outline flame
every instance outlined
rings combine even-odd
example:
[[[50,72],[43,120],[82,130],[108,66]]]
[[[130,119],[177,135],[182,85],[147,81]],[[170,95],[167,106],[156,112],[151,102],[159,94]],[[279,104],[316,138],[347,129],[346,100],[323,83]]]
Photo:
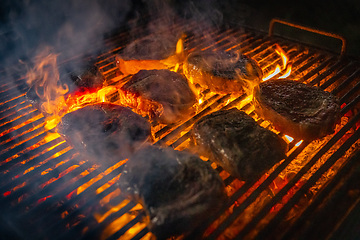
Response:
[[[288,77],[291,73],[291,69],[292,71],[291,65],[288,65],[288,58],[286,55],[285,51],[277,44],[276,45],[275,52],[280,56],[282,61],[282,65],[281,66],[278,64],[276,65],[275,70],[272,71],[268,74],[263,77],[262,81],[266,81],[273,78],[280,73],[285,70],[285,73],[283,74],[279,77],[276,79],[282,79]]]
[[[299,142],[294,145],[298,147],[302,144],[303,140],[300,140]]]
[[[183,39],[181,38],[179,38],[178,42],[177,40],[176,49],[176,54],[182,54],[184,50]]]
[[[275,51],[282,59],[283,65],[283,69],[285,69],[287,65],[288,59],[284,50],[277,44],[276,43],[276,47]]]
[[[46,118],[45,129],[48,130],[55,128],[63,116],[68,113],[84,107],[88,105],[104,102],[108,102],[107,95],[117,91],[115,86],[108,86],[98,89],[89,89],[84,92],[78,92],[66,95],[69,89],[67,85],[60,83],[60,75],[58,70],[57,61],[58,54],[52,53],[49,48],[45,48],[35,59],[35,67],[29,70],[26,76],[28,85],[32,86],[41,100],[41,110],[45,115],[49,115]],[[46,140],[50,141],[56,138],[56,135],[52,135],[48,134]]]
[[[279,65],[277,65],[274,71],[273,71],[267,76],[262,79],[264,81],[266,81],[272,78],[281,72],[281,69]]]
[[[34,89],[42,101],[41,107],[42,111],[51,114],[57,114],[62,111],[61,104],[57,104],[65,102],[64,96],[68,91],[68,86],[65,84],[60,84],[60,75],[57,66],[57,60],[58,54],[52,53],[49,48],[44,48],[35,58],[35,67],[27,72],[26,79],[27,84],[34,87]]]
[[[290,143],[295,139],[287,135],[284,135],[285,138],[288,143]]]
[[[280,79],[287,78],[291,73],[292,67],[290,66],[292,65],[288,66],[286,72],[281,76],[277,78]]]

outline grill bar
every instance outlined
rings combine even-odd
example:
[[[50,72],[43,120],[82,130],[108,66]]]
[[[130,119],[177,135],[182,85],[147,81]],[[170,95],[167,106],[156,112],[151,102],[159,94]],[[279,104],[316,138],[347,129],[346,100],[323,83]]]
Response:
[[[329,158],[325,164],[321,166],[321,167],[295,194],[283,207],[273,220],[269,223],[263,231],[259,233],[257,237],[260,239],[268,235],[272,228],[273,228],[281,221],[282,221],[285,216],[298,201],[317,180],[337,161],[355,142],[360,136],[360,128]],[[294,180],[296,179],[300,180],[300,176],[297,179],[295,175]],[[243,232],[246,233],[246,227]],[[306,166],[303,168],[307,170]],[[359,119],[360,113],[357,119]],[[254,222],[255,224],[255,219]]]
[[[359,114],[355,117],[338,132],[324,147],[320,149],[318,153],[293,177],[286,186],[281,189],[279,193],[272,198],[271,202],[264,206],[260,213],[258,213],[256,218],[252,219],[254,220],[248,224],[242,232],[243,234],[238,237],[243,237],[261,221],[276,203],[278,203],[301,178],[305,173],[309,171],[312,166],[317,162],[319,158],[327,152],[347,131],[351,129],[356,122],[360,120],[360,114]],[[208,239],[214,239],[219,236],[223,232],[220,230],[225,230],[240,214],[247,207],[256,199],[265,188],[265,187],[256,192],[257,194],[250,200],[241,208],[241,204],[233,213],[229,218],[229,220],[223,222],[224,227],[219,227]],[[268,180],[266,188],[284,168],[288,165],[284,165],[276,172],[273,179],[270,179],[271,175],[267,178],[271,180],[271,182]],[[286,160],[282,163],[291,163]],[[304,144],[304,148],[308,144]],[[291,157],[289,155],[288,159]]]
[[[331,181],[319,194],[310,205],[306,208],[302,214],[295,223],[293,223],[289,229],[283,234],[282,239],[289,239],[293,238],[294,234],[298,233],[301,226],[305,224],[310,225],[306,221],[315,210],[323,203],[324,199],[330,195],[332,191],[336,188],[336,185],[340,182],[342,178],[346,177],[353,168],[354,170],[354,165],[356,165],[358,160],[360,156],[359,150],[348,162],[337,174]],[[349,189],[347,185],[344,189]],[[342,196],[338,193],[338,197]],[[328,210],[332,208],[327,207]],[[321,221],[315,221],[319,223]],[[336,191],[339,192],[344,192],[342,191]]]
[[[320,87],[337,95],[342,103],[342,124],[334,135],[318,142],[318,151],[309,153],[309,160],[297,170],[278,192],[273,192],[269,199],[262,204],[249,220],[244,222],[238,228],[237,221],[263,196],[272,191],[272,185],[301,155],[311,151],[317,142],[302,142],[300,146],[295,145],[302,139],[294,139],[289,145],[288,157],[257,181],[243,183],[231,195],[220,211],[214,214],[186,239],[203,238],[215,239],[221,235],[226,236],[233,226],[237,226],[239,232],[233,232],[232,236],[263,239],[279,231],[278,225],[284,227],[280,237],[296,236],[291,232],[299,226],[305,228],[304,237],[314,229],[307,222],[314,209],[318,209],[336,185],[337,179],[342,179],[355,163],[359,152],[356,148],[360,135],[358,127],[360,116],[356,111],[360,100],[358,94],[360,85],[359,62],[344,58],[340,58],[332,53],[248,29],[213,29],[201,38],[190,34],[185,40],[185,50],[208,49],[238,50],[257,60],[264,72],[269,74],[282,59],[273,51],[278,44],[287,54],[293,69],[290,78]],[[1,79],[0,93],[0,155],[2,160],[0,164],[0,202],[3,207],[11,202],[11,207],[5,211],[16,215],[14,222],[19,222],[29,239],[53,238],[57,239],[74,238],[94,238],[115,239],[122,237],[137,239],[151,236],[143,221],[145,213],[137,203],[126,200],[116,185],[123,167],[123,161],[111,166],[84,161],[60,136],[50,141],[44,139],[51,133],[44,129],[45,118],[27,102],[24,97],[27,87],[23,79],[18,79],[13,85]],[[201,93],[204,98],[196,113],[184,122],[163,126],[153,125],[157,130],[154,134],[155,144],[182,149],[191,147],[191,127],[201,117],[216,110],[237,107],[246,112],[266,128],[272,129],[271,124],[257,117],[250,99],[244,94],[237,96],[213,94],[207,90]],[[115,63],[115,56],[129,39],[126,33],[122,33],[105,43],[112,49],[98,56],[96,65],[109,83],[115,85],[120,81],[124,81]],[[342,164],[340,169],[318,194],[311,198],[312,202],[290,220],[294,225],[288,224],[286,220],[290,212],[304,197],[326,172],[337,164]],[[226,186],[231,187],[238,180],[228,175],[224,180]],[[349,212],[338,226],[346,226],[353,215]],[[171,30],[192,30],[179,24],[173,26]],[[299,186],[287,201],[282,204],[282,199]],[[346,153],[354,148],[353,156],[346,159]],[[353,200],[351,209],[357,211],[357,201]],[[339,236],[343,233],[337,228],[333,236]],[[282,206],[277,211],[271,212],[277,204]],[[219,173],[224,170],[220,167],[216,167]],[[314,170],[309,178],[304,176]],[[339,195],[333,195],[335,199],[341,199]],[[205,235],[210,226],[213,230]],[[112,229],[114,223],[121,223]]]

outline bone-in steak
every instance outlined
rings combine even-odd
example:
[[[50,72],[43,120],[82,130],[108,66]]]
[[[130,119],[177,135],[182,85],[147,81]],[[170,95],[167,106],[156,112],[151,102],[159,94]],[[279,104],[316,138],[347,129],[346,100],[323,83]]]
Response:
[[[141,70],[130,79],[120,90],[120,97],[123,98],[122,102],[132,108],[140,114],[150,116],[150,118],[163,123],[171,123],[188,116],[189,113],[193,111],[193,106],[196,102],[196,97],[190,88],[186,79],[183,75],[169,70]]]
[[[193,137],[198,149],[199,153],[208,157],[222,167],[232,175],[245,181],[255,179],[278,162],[285,157],[285,152],[287,147],[285,142],[278,136],[274,133],[258,125],[252,117],[243,112],[234,108],[229,110],[221,110],[205,116],[195,123],[193,130]]]
[[[129,194],[132,199],[141,203],[150,219],[148,228],[156,235],[157,239],[165,239],[172,236],[189,233],[208,218],[211,214],[216,212],[226,198],[224,187],[222,180],[216,171],[212,168],[208,162],[205,162],[195,155],[184,151],[177,151],[170,148],[157,148],[153,146],[149,146],[140,150],[133,155],[126,164],[120,179],[120,187],[122,192]]]
[[[184,73],[191,83],[199,85],[204,88],[209,88],[211,91],[225,94],[230,93],[238,93],[246,90],[250,90],[262,80],[262,71],[258,64],[252,59],[240,53],[219,51],[211,51],[192,52],[186,59],[183,67]]]
[[[129,157],[135,149],[149,138],[151,133],[150,128],[150,123],[145,119],[139,115],[124,107],[116,105],[103,103],[103,104],[90,105],[65,115],[57,127],[57,132],[61,134],[73,147],[81,153],[89,157],[98,161],[117,161]]]
[[[339,118],[340,114],[340,106],[337,98],[330,93],[316,87],[307,85],[302,83],[286,79],[282,80],[270,80],[262,83],[254,89],[254,101],[256,112],[265,119],[273,123],[274,127],[280,131],[293,137],[299,139],[303,139],[310,140],[323,137],[333,132],[335,125]]]

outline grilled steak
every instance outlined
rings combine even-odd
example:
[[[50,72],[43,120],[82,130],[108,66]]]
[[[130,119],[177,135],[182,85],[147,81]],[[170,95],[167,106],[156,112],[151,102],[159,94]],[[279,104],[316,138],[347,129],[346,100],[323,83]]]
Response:
[[[91,88],[100,88],[102,87],[105,80],[101,73],[99,72],[98,68],[94,66],[89,64],[90,65],[86,66],[86,70],[82,72],[79,74],[76,72],[71,72],[70,74],[70,78],[74,83],[80,90],[85,90]]]
[[[242,92],[244,90],[248,90],[252,91],[252,88],[260,82],[262,78],[262,71],[258,64],[252,59],[244,55],[235,52],[213,51],[205,51],[203,52],[194,52],[190,54],[185,61],[183,67],[184,73],[191,83],[199,85],[204,88],[209,88],[211,91],[225,94]]]
[[[273,123],[274,127],[280,131],[293,137],[299,139],[311,140],[323,137],[333,132],[334,127],[340,115],[340,107],[337,98],[330,93],[318,88],[294,81],[293,80],[271,80],[261,83],[258,87],[254,89],[254,102],[257,113],[265,119]]]
[[[218,173],[211,167],[209,163],[190,153],[182,151],[177,151],[170,148],[157,148],[153,146],[149,146],[140,150],[133,155],[127,163],[120,178],[120,187],[121,191],[127,193],[134,200],[140,202],[143,206],[150,220],[148,227],[157,237],[157,239],[165,239],[171,236],[189,233],[193,230],[213,213],[217,211],[226,198],[224,185]]]
[[[195,142],[199,149],[199,153],[208,157],[222,167],[232,175],[245,181],[252,180],[260,176],[265,171],[272,167],[276,163],[285,157],[286,143],[274,133],[258,125],[253,118],[243,112],[235,108],[228,110],[221,110],[205,116],[195,123],[193,130],[193,137]]]
[[[121,101],[125,104],[133,109],[140,114],[147,115],[151,118],[163,123],[171,123],[185,117],[193,110],[193,106],[196,101],[196,97],[190,88],[186,79],[183,75],[169,70],[142,70],[136,74],[121,88],[120,93]]]
[[[182,61],[182,54],[176,54],[176,48],[177,42],[179,38],[173,36],[165,35],[153,35],[141,39],[137,39],[125,47],[121,54],[117,56],[117,63],[120,70],[124,75],[131,75],[136,73],[141,70],[162,69],[166,69],[170,68],[174,66]]]
[[[140,116],[133,112],[129,109],[121,106],[110,104],[97,104],[88,106],[67,114],[63,117],[57,128],[57,132],[63,136],[75,149],[93,159],[98,160],[117,161],[128,157],[134,150],[137,147],[148,139],[150,135],[150,123]]]

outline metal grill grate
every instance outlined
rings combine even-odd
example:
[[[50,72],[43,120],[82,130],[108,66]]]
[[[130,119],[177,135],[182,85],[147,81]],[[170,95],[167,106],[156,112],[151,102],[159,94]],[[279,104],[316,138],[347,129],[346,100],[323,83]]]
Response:
[[[211,30],[206,37],[197,39],[190,35],[186,40],[185,45],[188,51],[195,49],[209,49],[238,50],[258,61],[264,72],[270,72],[281,60],[274,50],[276,44],[282,47],[289,57],[293,68],[291,77],[310,85],[315,85],[338,96],[342,105],[342,121],[335,133],[320,140],[295,145],[301,139],[294,139],[289,145],[288,157],[257,181],[245,183],[225,174],[221,168],[217,168],[231,192],[229,201],[225,203],[221,211],[204,223],[188,239],[204,237],[214,239],[220,236],[224,239],[237,237],[241,238],[276,239],[294,237],[297,229],[303,229],[304,237],[314,229],[307,220],[321,218],[321,214],[332,206],[330,201],[342,197],[333,190],[337,187],[344,190],[355,177],[349,173],[357,163],[359,155],[360,114],[357,110],[359,106],[360,63],[354,59],[340,58],[338,55],[279,37],[270,36],[252,29],[242,29]],[[28,88],[23,78],[11,83],[4,77],[0,82],[0,200],[2,231],[20,239],[44,239],[89,238],[116,239],[120,237],[135,239],[147,238],[151,235],[143,222],[145,214],[140,205],[130,201],[120,194],[116,183],[123,169],[123,161],[109,167],[82,159],[59,135],[52,140],[47,138],[48,132],[44,129],[45,117],[25,100],[25,94]],[[254,117],[262,126],[273,129],[269,123],[257,117],[253,110],[253,106],[245,94],[239,96],[214,94],[208,91],[203,91],[204,101],[200,104],[196,114],[183,122],[169,125],[153,125],[156,144],[168,145],[180,149],[188,148],[191,127],[196,120],[213,111],[237,107]],[[107,42],[111,50],[99,56],[96,64],[109,84],[115,84],[123,79],[115,63],[115,57],[124,45],[113,47],[113,43],[126,42],[126,33],[117,36]],[[346,212],[352,205],[357,206],[360,194],[354,195],[348,209],[343,209],[343,225],[347,222]],[[338,226],[334,236],[341,234],[341,222],[331,224]],[[184,29],[179,23],[173,29]],[[312,214],[316,208],[320,215]]]

